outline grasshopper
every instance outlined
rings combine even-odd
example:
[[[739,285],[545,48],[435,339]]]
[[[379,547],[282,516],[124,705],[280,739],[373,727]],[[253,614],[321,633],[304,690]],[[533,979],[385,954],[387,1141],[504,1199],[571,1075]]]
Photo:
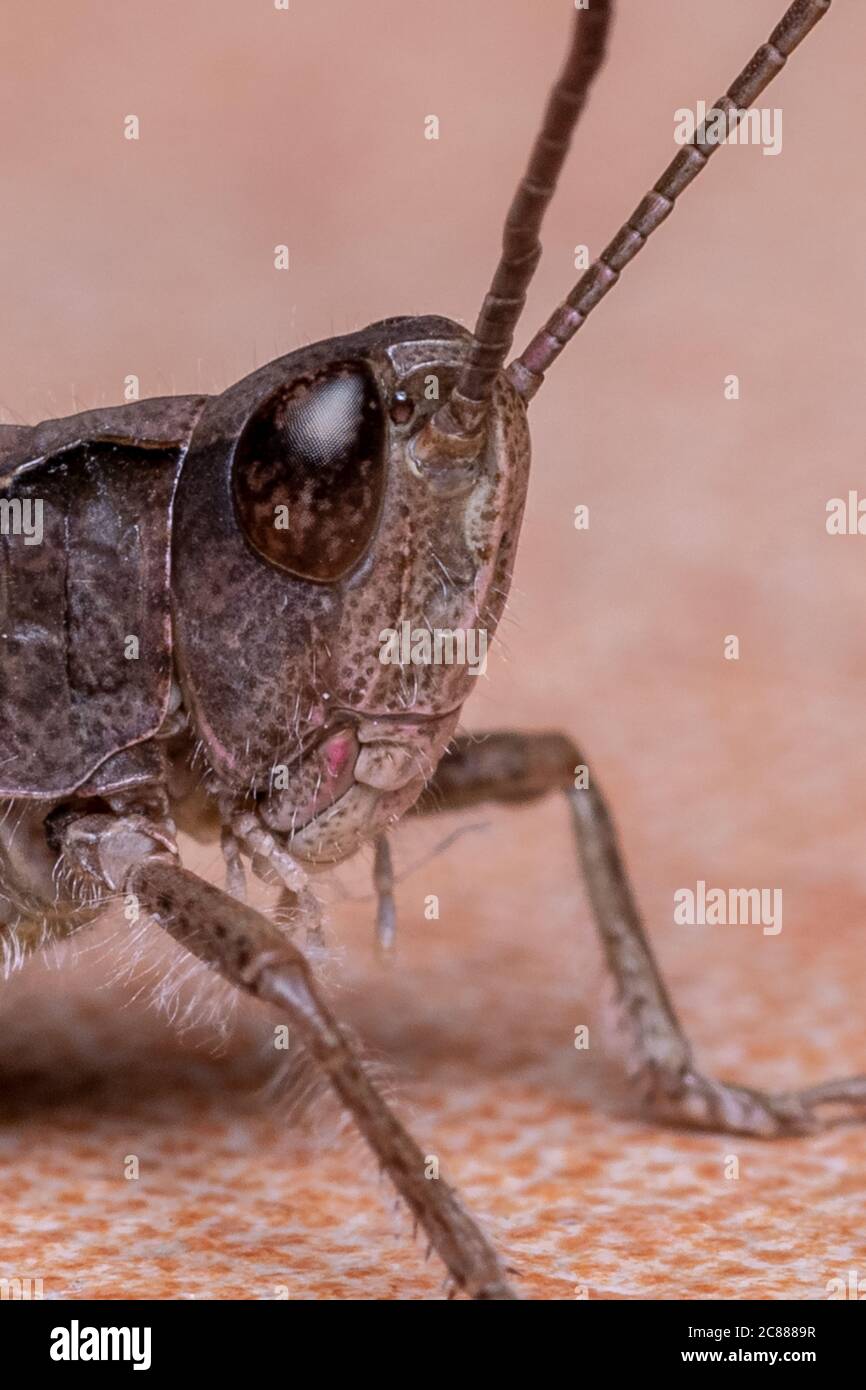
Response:
[[[711,120],[734,127],[829,8],[830,0],[797,0],[591,267],[518,357],[507,361],[541,248],[539,234],[575,129],[607,50],[613,0],[593,0],[577,10],[569,51],[505,223],[502,254],[472,334],[444,317],[395,317],[280,357],[218,395],[158,398],[0,431],[0,601],[2,760],[0,764],[0,935],[7,963],[83,928],[111,903],[123,898],[206,965],[286,1020],[323,1072],[459,1289],[476,1299],[514,1299],[508,1268],[446,1181],[427,1181],[424,1154],[369,1079],[354,1041],[334,1016],[298,942],[301,927],[315,942],[321,910],[312,886],[316,874],[373,844],[382,949],[394,942],[394,885],[387,834],[403,815],[565,795],[598,929],[624,1006],[636,1074],[654,1111],[675,1122],[751,1134],[801,1134],[824,1123],[827,1107],[857,1111],[866,1103],[866,1080],[854,1077],[791,1093],[766,1094],[712,1080],[699,1071],[653,959],[604,798],[593,775],[575,782],[586,759],[567,735],[500,732],[477,742],[455,732],[473,683],[470,637],[493,637],[508,596],[531,458],[527,411],[549,368],[716,151]],[[180,865],[178,827],[221,837],[227,886],[220,890]],[[282,925],[246,903],[246,867],[281,893]],[[405,630],[406,643],[387,661],[383,640]]]

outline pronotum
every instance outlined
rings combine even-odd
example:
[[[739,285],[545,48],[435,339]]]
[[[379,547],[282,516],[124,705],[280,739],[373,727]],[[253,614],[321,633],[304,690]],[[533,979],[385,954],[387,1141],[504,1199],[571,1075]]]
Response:
[[[311,886],[316,873],[374,845],[380,945],[388,950],[394,934],[393,877],[387,834],[403,815],[565,794],[599,932],[624,1004],[635,1067],[650,1105],[671,1120],[754,1134],[798,1133],[818,1126],[827,1107],[860,1107],[866,1100],[864,1079],[840,1080],[797,1093],[763,1094],[702,1076],[659,977],[622,863],[609,813],[593,775],[574,780],[586,760],[567,736],[498,733],[478,743],[455,733],[474,676],[467,654],[487,649],[508,595],[530,466],[527,410],[553,362],[716,152],[709,123],[718,112],[736,125],[829,8],[829,0],[797,0],[560,307],[511,361],[512,342],[540,251],[540,228],[586,99],[606,52],[613,0],[592,0],[577,10],[568,56],[505,223],[502,255],[472,334],[444,317],[393,318],[278,358],[218,395],[157,398],[0,431],[0,620],[3,759],[0,765],[0,935],[8,962],[80,929],[111,902],[123,897],[205,964],[285,1018],[324,1073],[459,1289],[478,1299],[515,1298],[507,1267],[447,1182],[426,1180],[424,1154],[371,1083],[351,1038],[334,1016],[303,955],[304,931],[315,936],[321,907]],[[181,867],[177,825],[220,837],[227,867],[224,891]],[[284,927],[245,902],[246,866],[281,891]],[[417,632],[446,642],[464,659],[433,659]],[[398,634],[396,660],[382,660],[385,633]]]

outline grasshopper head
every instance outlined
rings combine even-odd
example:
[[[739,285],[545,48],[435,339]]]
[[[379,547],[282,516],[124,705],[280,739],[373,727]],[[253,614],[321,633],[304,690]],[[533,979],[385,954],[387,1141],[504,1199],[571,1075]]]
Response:
[[[487,651],[507,597],[527,481],[529,450],[523,402],[502,373],[472,456],[429,459],[417,446],[422,433],[453,388],[471,340],[457,325],[443,319],[399,319],[302,350],[265,367],[208,404],[194,436],[178,490],[173,564],[179,672],[197,733],[220,784],[255,796],[262,819],[273,832],[287,836],[297,857],[330,861],[346,857],[411,805],[432,773],[455,729],[462,704],[486,670]]]

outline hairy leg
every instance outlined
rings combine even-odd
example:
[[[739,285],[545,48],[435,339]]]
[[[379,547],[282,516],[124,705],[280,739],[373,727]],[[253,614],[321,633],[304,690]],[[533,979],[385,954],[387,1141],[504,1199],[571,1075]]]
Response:
[[[134,894],[140,907],[184,947],[232,983],[263,1002],[277,1007],[296,1031],[364,1135],[379,1164],[409,1208],[458,1287],[476,1299],[514,1299],[502,1265],[490,1243],[445,1180],[427,1178],[425,1155],[379,1094],[365,1072],[355,1047],[324,1001],[303,955],[279,928],[265,916],[180,867],[175,847],[163,828],[136,816],[92,815],[74,819],[62,828],[61,850],[69,863],[109,893]]]
[[[640,1080],[653,1111],[668,1120],[717,1130],[771,1136],[809,1132],[822,1126],[817,1110],[829,1105],[851,1113],[866,1112],[866,1076],[841,1079],[797,1092],[765,1093],[707,1078],[695,1066],[692,1050],[671,1003],[650,946],[629,880],[608,806],[579,748],[564,735],[499,732],[476,737],[461,737],[442,761],[418,808],[423,813],[466,808],[490,801],[515,804],[532,801],[554,790],[564,794],[569,804],[578,850],[598,931],[629,1023],[633,1074]]]

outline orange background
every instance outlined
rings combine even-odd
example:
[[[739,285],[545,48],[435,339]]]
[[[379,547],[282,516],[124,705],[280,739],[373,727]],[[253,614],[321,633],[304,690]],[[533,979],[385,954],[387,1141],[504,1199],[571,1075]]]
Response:
[[[466,727],[562,728],[580,738],[613,802],[654,943],[705,1066],[754,1085],[790,1086],[865,1067],[861,923],[866,911],[863,603],[866,539],[827,537],[825,502],[863,484],[864,186],[859,165],[865,8],[839,0],[763,100],[784,110],[784,151],[775,159],[750,146],[724,149],[558,365],[531,410],[536,460],[509,618]],[[142,395],[221,389],[269,357],[396,312],[437,312],[471,323],[495,260],[501,220],[567,39],[567,0],[294,0],[285,14],[265,0],[7,1],[0,66],[2,184],[0,402],[5,419],[27,422],[121,399],[126,374],[140,375]],[[434,1153],[517,1268],[528,1297],[818,1298],[853,1267],[866,1279],[863,1131],[853,1128],[780,1144],[674,1133],[617,1113],[612,1019],[595,1007],[602,972],[561,806],[472,817],[487,827],[433,855],[461,818],[410,827],[398,839],[401,885],[401,968],[383,975],[371,952],[373,905],[344,896],[368,891],[367,870],[341,872],[331,896],[330,988],[428,1152]],[[251,1092],[264,1075],[261,1026],[249,1011],[222,1056],[212,1057],[201,1030],[182,1037],[112,974],[130,955],[116,924],[84,940],[61,972],[32,961],[5,989],[0,1085],[0,1275],[43,1276],[47,1296],[436,1297],[442,1270],[425,1262],[361,1145],[323,1109]],[[550,214],[521,344],[574,281],[574,245],[600,249],[673,153],[673,111],[718,96],[780,17],[782,0],[620,0],[612,50]],[[782,887],[785,929],[674,927],[672,893],[702,877],[711,885]],[[592,1024],[591,1052],[574,1052],[574,1026]],[[291,271],[273,270],[273,246],[290,245]],[[590,505],[590,531],[572,529],[576,504]],[[740,636],[740,661],[722,659],[725,635]],[[423,139],[424,116],[440,116],[441,140]],[[142,122],[137,144],[121,136],[127,113]],[[422,918],[428,893],[440,895],[440,921]],[[123,1180],[126,1154],[140,1156],[140,1180]],[[738,403],[722,396],[727,373],[742,381]],[[740,1179],[724,1179],[729,1154],[740,1157]],[[217,875],[216,851],[196,863]]]

